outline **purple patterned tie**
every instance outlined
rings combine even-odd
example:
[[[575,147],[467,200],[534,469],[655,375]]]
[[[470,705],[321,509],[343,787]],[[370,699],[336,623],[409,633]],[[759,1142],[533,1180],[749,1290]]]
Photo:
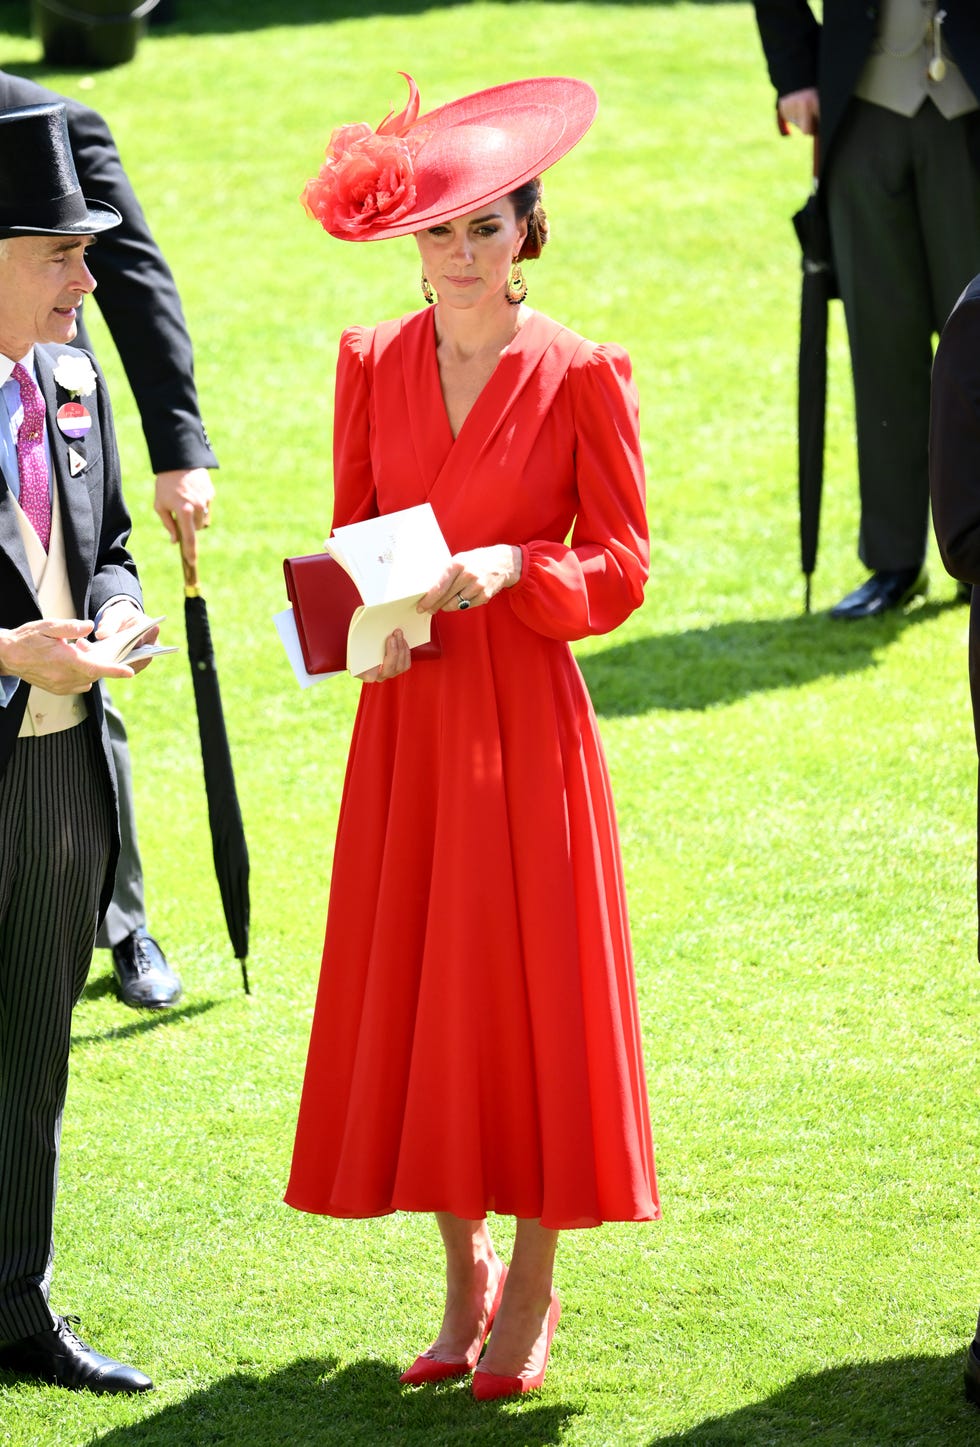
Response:
[[[51,507],[48,482],[48,472],[44,448],[45,403],[42,395],[32,377],[21,364],[17,362],[11,374],[19,385],[23,410],[23,417],[17,436],[16,447],[20,480],[20,506],[34,527],[46,552],[49,546],[51,525]]]

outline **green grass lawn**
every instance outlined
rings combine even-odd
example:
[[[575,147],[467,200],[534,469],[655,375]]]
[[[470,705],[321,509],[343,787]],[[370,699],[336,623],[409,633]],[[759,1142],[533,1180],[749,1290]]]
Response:
[[[932,549],[933,594],[908,616],[849,626],[829,623],[825,610],[860,579],[850,382],[839,302],[832,311],[826,499],[813,616],[802,618],[795,499],[795,375],[800,260],[789,218],[807,193],[807,144],[780,139],[750,5],[742,3],[344,3],[334,0],[178,0],[178,24],[149,31],[131,64],[89,77],[43,68],[21,0],[0,0],[1,64],[86,99],[105,113],[179,284],[195,342],[203,408],[221,463],[217,509],[201,560],[252,861],[251,998],[227,944],[211,862],[190,678],[182,653],[118,690],[132,735],[150,925],[184,976],[185,1002],[160,1019],[129,1012],[114,1000],[107,955],[99,955],[76,1017],[57,1229],[56,1306],[81,1313],[83,1336],[149,1370],[159,1389],[146,1399],[91,1398],[24,1386],[0,1386],[0,1442],[22,1446],[478,1444],[482,1447],[976,1443],[980,1417],[963,1403],[959,1368],[980,1299],[974,749],[966,683],[966,616]],[[458,1386],[406,1394],[396,1377],[439,1324],[441,1256],[431,1221],[404,1215],[361,1223],[303,1217],[282,1204],[317,972],[338,800],[357,687],[344,679],[299,692],[269,620],[284,603],[281,557],[317,547],[329,525],[332,368],[340,329],[420,306],[413,242],[354,248],[331,240],[303,216],[296,198],[336,123],[379,119],[405,95],[398,69],[415,74],[426,108],[487,84],[550,71],[591,80],[602,104],[591,135],[546,181],[554,239],[530,274],[531,304],[632,352],[641,391],[654,565],[645,607],[616,634],[577,648],[600,714],[620,811],[664,1214],[661,1224],[568,1234],[557,1269],[565,1310],[544,1392],[524,1401],[480,1407]],[[91,323],[112,386],[147,606],[182,643],[181,565],[155,517],[139,421],[105,331]]]

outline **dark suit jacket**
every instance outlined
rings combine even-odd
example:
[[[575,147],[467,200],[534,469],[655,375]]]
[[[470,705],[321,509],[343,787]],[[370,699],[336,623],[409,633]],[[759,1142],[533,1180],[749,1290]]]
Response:
[[[815,86],[820,94],[821,159],[824,172],[832,160],[833,144],[858,77],[870,51],[880,7],[876,0],[824,0],[822,26],[818,23],[807,0],[754,0],[755,12],[770,76],[778,96]],[[980,7],[975,0],[941,0],[947,14],[943,30],[952,53],[972,90],[980,99]],[[980,128],[978,124],[975,162],[980,170]]]
[[[980,749],[980,549],[980,275],[968,285],[946,323],[938,344],[933,369],[929,453],[930,486],[935,530],[943,562],[953,577],[974,585],[974,606],[971,610],[970,665],[977,736]]]
[[[975,733],[980,754],[980,275],[966,288],[946,323],[938,345],[933,368],[929,455],[930,486],[935,530],[943,562],[953,577],[973,585],[969,637],[969,671]],[[980,794],[978,790],[978,902],[980,906]]]
[[[154,472],[202,466],[212,468],[218,466],[201,419],[194,380],[192,348],[174,278],[150,232],[140,206],[123,169],[112,135],[101,115],[78,102],[45,89],[35,82],[0,71],[0,110],[43,103],[62,102],[66,105],[69,134],[83,195],[115,206],[123,216],[122,225],[102,233],[86,259],[98,284],[95,297],[115,343],[138,406]]]
[[[122,498],[118,456],[107,389],[100,373],[95,397],[84,399],[93,421],[87,438],[70,444],[85,455],[87,467],[74,478],[70,475],[68,442],[54,422],[58,408],[72,398],[57,385],[53,375],[57,357],[77,350],[66,346],[35,347],[37,382],[45,400],[54,479],[59,495],[67,564],[76,617],[91,618],[111,598],[123,593],[141,604],[141,592],[133,560],[126,548],[131,522]],[[11,628],[43,617],[32,581],[8,485],[0,473],[0,627]],[[11,702],[0,710],[0,772],[6,766],[20,728],[30,687],[23,682]],[[114,796],[115,786],[100,688],[94,687],[84,696],[89,712],[87,725],[99,740],[108,781]],[[108,906],[115,863],[115,851],[102,904],[103,910]]]

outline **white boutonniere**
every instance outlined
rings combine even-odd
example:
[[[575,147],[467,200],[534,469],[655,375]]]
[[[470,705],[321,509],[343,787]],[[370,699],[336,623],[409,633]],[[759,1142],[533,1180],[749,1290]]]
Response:
[[[88,358],[83,355],[74,355],[64,354],[58,357],[54,372],[54,378],[58,385],[76,399],[95,393],[97,381],[96,374]]]

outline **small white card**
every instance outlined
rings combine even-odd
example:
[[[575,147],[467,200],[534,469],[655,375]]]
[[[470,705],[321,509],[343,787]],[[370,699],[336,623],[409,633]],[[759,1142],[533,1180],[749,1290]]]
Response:
[[[165,621],[165,614],[150,619],[142,615],[136,621],[115,633],[91,642],[88,649],[89,654],[106,663],[128,663],[138,647],[143,636],[153,628]],[[144,652],[143,657],[152,655]]]
[[[289,607],[273,615],[273,621],[300,687],[305,689],[323,680],[338,676],[336,672],[312,675],[306,671],[292,607]]]

